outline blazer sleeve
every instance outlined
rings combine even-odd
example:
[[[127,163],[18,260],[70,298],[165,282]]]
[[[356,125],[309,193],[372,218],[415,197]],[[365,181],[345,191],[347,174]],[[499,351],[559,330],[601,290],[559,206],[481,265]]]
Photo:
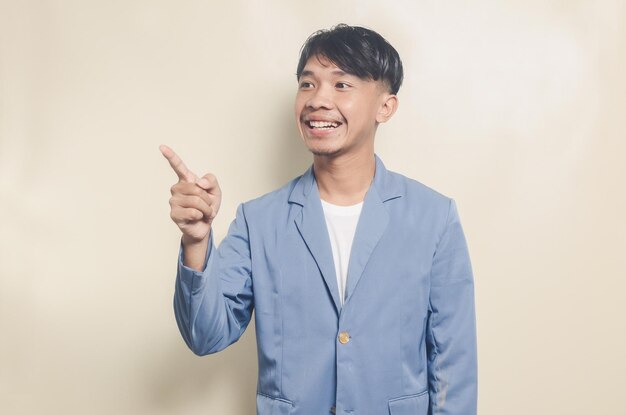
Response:
[[[237,208],[236,217],[230,225],[227,235],[217,249],[214,245],[212,229],[210,233],[208,248],[203,272],[196,271],[183,265],[183,257],[182,244],[179,253],[174,299],[174,308],[177,325],[184,340],[191,350],[198,355],[204,355],[220,351],[239,339],[250,321],[253,308],[253,296],[251,266],[251,258],[247,224],[242,203]]]
[[[475,415],[477,411],[477,357],[475,307],[473,274],[467,246],[455,202],[451,198],[445,226],[433,257],[426,340],[428,359],[428,373],[430,402],[429,415]]]

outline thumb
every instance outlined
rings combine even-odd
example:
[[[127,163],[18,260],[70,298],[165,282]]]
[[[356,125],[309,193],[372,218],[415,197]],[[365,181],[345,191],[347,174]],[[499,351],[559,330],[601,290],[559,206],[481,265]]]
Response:
[[[218,187],[217,181],[216,177],[212,174],[209,173],[200,178],[194,181],[196,185],[207,191],[209,191]]]

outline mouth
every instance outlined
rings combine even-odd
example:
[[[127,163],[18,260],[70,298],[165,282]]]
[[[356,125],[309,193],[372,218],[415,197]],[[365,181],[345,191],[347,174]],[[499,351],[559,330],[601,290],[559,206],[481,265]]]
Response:
[[[311,120],[305,120],[304,123],[307,127],[313,130],[322,131],[329,131],[337,128],[342,124],[341,122],[333,121]]]

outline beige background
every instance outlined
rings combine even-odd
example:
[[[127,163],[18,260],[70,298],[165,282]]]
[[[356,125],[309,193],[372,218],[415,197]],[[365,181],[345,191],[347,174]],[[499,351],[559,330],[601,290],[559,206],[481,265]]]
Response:
[[[266,2],[152,1],[2,1],[0,12],[0,414],[253,414],[256,382],[256,355],[253,324],[238,343],[220,354],[200,359],[187,350],[176,328],[171,304],[179,233],[169,219],[168,190],[176,178],[158,151],[158,144],[169,143],[197,173],[215,172],[225,194],[214,232],[221,241],[239,203],[279,187],[307,168],[312,159],[301,143],[292,118],[296,63],[300,46],[310,32],[340,22],[370,26],[385,36],[400,52],[407,72],[397,115],[377,135],[377,151],[388,168],[419,180],[458,201],[475,271],[479,344],[480,414],[619,414],[626,408],[625,193],[626,38],[624,1],[367,1]]]

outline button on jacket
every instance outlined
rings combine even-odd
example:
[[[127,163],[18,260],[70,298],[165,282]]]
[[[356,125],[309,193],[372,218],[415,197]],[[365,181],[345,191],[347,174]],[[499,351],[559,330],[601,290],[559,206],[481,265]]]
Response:
[[[182,265],[182,249],[180,254],[174,299],[175,316],[181,333],[188,346],[199,356],[218,352],[239,339],[249,323],[254,309],[259,369],[257,392],[257,415],[320,415],[334,413],[344,415],[472,415],[476,413],[477,377],[474,289],[472,271],[466,242],[454,201],[416,181],[386,169],[380,158],[375,154],[375,175],[364,200],[350,256],[344,302],[341,306],[330,242],[312,164],[306,172],[275,191],[241,204],[224,240],[216,248],[211,233],[204,272],[198,272]]]

